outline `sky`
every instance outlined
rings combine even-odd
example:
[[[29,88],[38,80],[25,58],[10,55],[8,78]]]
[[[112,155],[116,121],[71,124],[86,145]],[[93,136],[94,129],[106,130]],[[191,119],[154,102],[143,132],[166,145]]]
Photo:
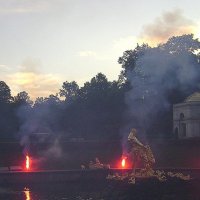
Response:
[[[61,88],[64,81],[75,81],[81,86],[88,81],[98,73],[101,72],[107,76],[108,80],[117,80],[121,67],[117,62],[119,57],[122,56],[124,51],[130,49],[134,49],[137,43],[147,42],[153,46],[159,43],[165,42],[170,36],[194,33],[196,38],[200,36],[200,14],[199,10],[200,4],[199,0],[150,0],[152,1],[142,0],[138,1],[134,0],[0,0],[0,42],[1,46],[0,51],[0,80],[5,81],[12,91],[12,95],[16,95],[19,92],[26,91],[32,99],[39,97],[46,97],[52,94],[58,93]]]

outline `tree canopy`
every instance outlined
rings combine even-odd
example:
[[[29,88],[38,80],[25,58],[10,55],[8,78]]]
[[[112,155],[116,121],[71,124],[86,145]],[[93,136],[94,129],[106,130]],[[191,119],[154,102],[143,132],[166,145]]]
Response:
[[[7,84],[3,81],[0,81],[0,102],[3,103],[7,103],[11,101],[12,101],[11,91]]]
[[[114,81],[109,81],[103,73],[99,73],[81,87],[74,81],[65,81],[60,89],[59,94],[52,94],[47,97],[38,97],[33,103],[26,91],[19,92],[16,96],[12,97],[10,88],[4,81],[0,81],[0,137],[5,138],[15,138],[20,135],[29,134],[36,132],[48,132],[52,134],[64,134],[67,138],[82,137],[86,139],[113,140],[121,138],[124,132],[127,132],[129,127],[135,127],[139,130],[150,135],[170,135],[172,132],[172,104],[181,102],[192,93],[200,90],[200,42],[191,34],[170,38],[166,43],[160,44],[156,47],[152,47],[147,44],[138,45],[132,50],[125,51],[118,61],[122,68],[119,79]]]
[[[172,127],[172,104],[181,102],[190,94],[200,89],[200,71],[199,54],[197,53],[200,49],[200,42],[191,34],[189,35],[184,35],[170,38],[166,43],[160,44],[156,47],[151,47],[147,44],[138,45],[134,50],[125,51],[122,57],[120,57],[118,61],[122,66],[121,74],[126,82],[132,87],[127,94],[126,100],[128,107],[131,111],[130,117],[135,120],[136,125],[148,132],[170,132]]]

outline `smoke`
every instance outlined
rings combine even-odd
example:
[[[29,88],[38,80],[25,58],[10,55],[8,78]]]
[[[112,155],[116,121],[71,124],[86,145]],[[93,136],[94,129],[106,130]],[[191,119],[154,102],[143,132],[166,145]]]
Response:
[[[42,157],[49,158],[53,158],[51,157],[57,158],[61,158],[62,156],[62,150],[60,144],[60,142],[58,138],[56,138],[53,142],[51,146],[45,151],[42,153]]]
[[[169,112],[172,107],[172,102],[169,95],[175,96],[181,93],[188,96],[195,89],[200,88],[198,83],[199,77],[199,68],[197,62],[191,54],[184,52],[184,48],[193,45],[193,41],[186,37],[181,38],[179,42],[183,42],[179,47],[176,43],[172,44],[166,43],[169,47],[164,44],[172,36],[178,36],[186,34],[195,33],[198,27],[196,25],[193,21],[184,16],[182,11],[178,9],[172,11],[164,12],[151,23],[144,26],[139,37],[139,42],[144,42],[156,47],[144,51],[144,55],[140,55],[136,62],[134,71],[128,71],[126,75],[131,85],[131,90],[126,95],[125,100],[128,109],[125,115],[125,128],[122,132],[129,131],[133,126],[138,129],[139,135],[145,138],[146,133],[151,129],[153,131],[158,131],[157,127],[163,127],[163,131],[169,125],[169,121],[172,117]],[[176,49],[177,50],[182,53],[176,55]],[[163,119],[163,124],[157,124],[162,121]],[[157,46],[157,44],[163,44],[163,45]],[[166,119],[166,123],[164,123],[164,119]],[[153,130],[152,127],[156,127]]]
[[[145,25],[141,33],[140,39],[142,42],[146,42],[153,46],[154,46],[160,43],[166,42],[169,37],[175,36],[179,36],[185,34],[194,33],[196,29],[196,25],[193,21],[189,19],[184,16],[182,11],[178,9],[175,10],[166,12],[165,12],[159,17],[156,18],[155,21],[150,24]]]
[[[18,134],[21,146],[23,147],[23,151],[24,155],[28,154],[32,155],[37,159],[34,159],[34,163],[40,164],[44,163],[48,160],[61,158],[63,153],[61,147],[59,137],[58,126],[56,119],[58,116],[58,114],[54,108],[53,112],[50,105],[45,104],[37,108],[33,108],[29,105],[23,105],[19,107],[17,111],[17,115],[20,121],[20,128]]]
[[[125,100],[128,107],[127,114],[129,120],[132,119],[132,120],[126,124],[130,124],[145,134],[150,130],[154,130],[159,131],[155,128],[159,126],[162,130],[166,127],[163,126],[169,125],[169,117],[172,121],[172,115],[169,116],[169,112],[172,107],[172,100],[170,96],[174,96],[173,99],[180,93],[184,95],[190,95],[192,91],[196,89],[200,89],[199,78],[199,64],[194,58],[191,54],[184,52],[177,54],[172,54],[161,46],[156,48],[150,48],[146,50],[143,56],[140,56],[136,63],[134,70],[127,73],[128,79],[131,85],[131,90],[127,92]],[[166,117],[166,113],[168,113],[168,121],[165,122],[164,119]],[[156,124],[161,122],[162,120],[163,124]]]

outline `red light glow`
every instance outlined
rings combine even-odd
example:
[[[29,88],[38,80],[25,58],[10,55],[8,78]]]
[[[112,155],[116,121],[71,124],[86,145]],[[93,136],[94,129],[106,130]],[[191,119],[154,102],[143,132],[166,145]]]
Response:
[[[30,168],[30,158],[27,154],[26,156],[26,170],[29,170]]]
[[[126,166],[126,158],[123,158],[121,162],[122,169],[123,168],[127,167]]]

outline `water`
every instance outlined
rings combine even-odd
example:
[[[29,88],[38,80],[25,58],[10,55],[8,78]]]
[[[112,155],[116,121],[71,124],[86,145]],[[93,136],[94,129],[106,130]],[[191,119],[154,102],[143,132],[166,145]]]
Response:
[[[200,200],[200,180],[195,181],[195,180],[188,182],[183,182],[178,180],[176,181],[170,181],[162,183],[157,181],[147,181],[143,182],[133,185],[116,182],[112,183],[104,183],[98,184],[98,182],[92,183],[91,184],[87,183],[74,182],[61,184],[56,183],[52,183],[42,184],[41,185],[35,184],[27,186],[18,186],[16,185],[0,187],[0,200],[131,200],[135,199],[144,200]]]
[[[54,184],[56,185],[51,185],[47,186],[41,185],[25,187],[19,187],[15,186],[9,187],[1,187],[0,190],[0,200],[93,200],[95,199],[104,200],[102,197],[98,196],[101,193],[93,191],[92,192],[88,191],[81,191],[81,190],[77,188],[77,191],[72,189],[73,188],[68,189],[66,185],[60,185]],[[95,193],[95,198],[94,196]]]
[[[16,188],[1,188],[0,191],[0,200],[70,200],[84,200],[88,199],[92,200],[93,199],[89,197],[84,198],[80,196],[77,194],[71,195],[63,189],[63,191],[56,191],[48,190],[47,187],[44,191],[44,189],[40,190],[41,189],[36,190],[32,190],[31,188],[26,187],[22,189]]]
[[[6,188],[0,189],[0,199],[3,200],[54,200],[69,199],[67,196],[67,194],[63,194],[55,193],[54,194],[50,191],[46,190],[47,191],[39,191],[41,190],[36,191],[29,189],[31,188],[26,187],[20,190],[18,187],[17,189],[11,188]]]

